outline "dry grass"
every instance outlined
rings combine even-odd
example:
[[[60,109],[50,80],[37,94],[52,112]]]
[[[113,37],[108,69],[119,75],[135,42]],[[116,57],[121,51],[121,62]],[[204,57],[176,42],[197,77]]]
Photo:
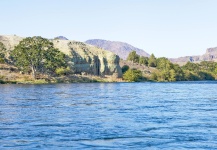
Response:
[[[37,84],[56,83],[76,83],[83,82],[81,83],[96,82],[122,82],[124,81],[120,78],[117,78],[113,76],[107,76],[103,77],[88,75],[83,75],[73,74],[66,76],[54,77],[50,77],[47,75],[45,75],[41,74],[36,77],[38,78],[37,80],[33,79],[33,78],[31,75],[19,73],[21,72],[15,67],[10,65],[4,64],[0,64],[0,83],[8,83],[27,84]]]
[[[121,60],[120,62],[120,66],[123,67],[125,65],[129,66],[132,70],[133,69],[141,70],[144,76],[145,77],[149,78],[150,77],[152,72],[156,71],[156,68],[150,67],[136,63],[130,62],[131,61]]]

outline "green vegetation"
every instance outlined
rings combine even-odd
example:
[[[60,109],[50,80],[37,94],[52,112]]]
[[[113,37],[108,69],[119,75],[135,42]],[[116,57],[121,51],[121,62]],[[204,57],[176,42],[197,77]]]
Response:
[[[6,49],[4,44],[0,42],[0,62],[2,73],[5,76],[0,76],[0,83],[21,83],[36,84],[49,83],[72,82],[116,82],[119,81],[114,79],[95,77],[91,76],[77,75],[73,74],[70,68],[67,63],[68,59],[66,55],[54,47],[52,42],[47,39],[40,37],[29,37],[22,40],[10,53],[10,55]],[[130,82],[147,81],[147,80],[152,81],[166,82],[181,81],[209,80],[215,80],[217,77],[217,62],[210,62],[204,61],[200,63],[196,63],[188,62],[182,67],[176,64],[171,63],[168,59],[164,57],[156,58],[154,54],[149,57],[139,56],[136,51],[132,51],[126,59],[131,63],[127,63],[122,67],[123,79]],[[15,65],[16,67],[12,66]]]
[[[152,73],[152,78],[150,79],[157,81],[180,81],[184,80],[184,74],[181,68],[181,67],[176,64],[171,63],[167,58],[163,57],[156,59],[156,67],[158,70]]]
[[[122,68],[122,73],[124,74],[128,69],[129,71],[129,66],[128,65],[124,65]]]
[[[65,75],[71,74],[69,73],[71,72],[69,67],[65,68],[66,67],[59,67],[61,68],[57,68],[55,71],[56,74],[60,76]]]
[[[24,39],[15,47],[15,49],[11,52],[11,56],[14,61],[16,66],[21,70],[24,72],[31,72],[34,79],[36,79],[36,75],[39,73],[46,73],[52,75],[58,67],[66,67],[65,54],[64,54],[57,49],[53,48],[53,43],[46,39],[41,37],[29,37]]]
[[[5,57],[6,53],[6,49],[3,43],[1,41],[0,44],[0,63],[5,63],[6,58]]]
[[[128,61],[132,61],[134,63],[138,63],[139,61],[139,57],[140,57],[137,53],[136,55],[136,51],[131,51],[133,52],[130,52],[127,58]]]
[[[56,73],[56,70],[59,68],[65,69],[65,73],[64,73],[65,75],[68,71],[69,73],[70,68],[68,66],[67,68],[66,58],[65,54],[61,52],[58,49],[52,48],[45,50],[44,59],[45,60],[44,63],[45,73],[50,74]]]
[[[215,80],[217,76],[217,62],[212,62],[204,61],[200,63],[195,63],[189,62],[183,66],[181,68],[178,64],[174,64],[170,62],[167,58],[163,57],[157,58],[153,54],[148,58],[142,56],[138,56],[139,60],[139,64],[140,64],[154,68],[156,68],[151,73],[149,77],[148,78],[148,80],[153,81],[167,82],[176,81],[186,81],[205,80]],[[138,81],[138,78],[134,78],[136,73],[131,70],[133,69],[128,68],[126,72],[126,66],[123,66],[122,70],[126,73],[123,74],[123,79],[129,81]],[[142,79],[141,76],[144,76],[147,78],[144,74],[140,74],[139,79]],[[133,56],[137,56],[137,54],[133,53]],[[144,70],[140,70],[140,72],[146,72]],[[137,59],[134,59],[134,62],[137,62]],[[133,58],[132,57],[128,57],[131,58]],[[132,56],[132,52],[131,55]]]
[[[128,69],[123,75],[123,79],[127,81],[133,82],[134,81],[139,81],[142,77],[142,72],[140,70],[132,69]]]
[[[148,57],[140,56],[139,59],[139,64],[140,64],[148,66],[148,62],[149,58]]]
[[[185,78],[187,81],[192,80],[215,80],[217,75],[217,71],[216,73],[217,67],[217,63],[215,62],[207,61],[203,61],[199,63],[193,63],[189,62],[181,68],[184,70],[185,74]]]
[[[150,58],[149,56],[148,65],[150,67],[156,67],[157,63],[156,57],[153,55],[155,54],[151,54]]]
[[[130,52],[127,58],[127,60],[133,62],[133,63],[137,63],[148,66],[148,65],[149,61],[148,63],[149,59],[148,57],[141,56],[136,53],[136,51],[131,51],[133,52]]]
[[[13,47],[15,49],[6,49],[3,43],[0,43],[0,57],[2,58],[0,62],[0,72],[2,76],[0,78],[0,83],[32,84],[57,83],[88,82],[118,82],[123,80],[119,78],[119,79],[114,76],[104,76],[102,77],[98,76],[94,76],[90,73],[84,73],[80,72],[83,68],[79,70],[75,73],[74,63],[78,63],[79,65],[83,63],[80,57],[76,60],[71,60],[74,58],[81,55],[80,54],[76,54],[72,56],[68,56],[61,52],[56,48],[55,48],[53,44],[50,40],[40,37],[30,37],[23,39],[17,39],[21,40],[18,45],[14,47],[17,44],[12,43],[11,48]],[[84,55],[91,55],[90,60],[86,63],[91,63],[92,60],[94,64],[95,63],[99,63],[91,59],[95,59],[95,54],[90,53]],[[79,45],[86,46],[83,42],[74,42]],[[79,51],[80,49],[84,50],[84,47],[79,47]],[[92,49],[88,47],[88,51]],[[111,59],[116,59],[115,57]],[[93,51],[95,51],[94,47]],[[104,59],[104,53],[103,56]],[[95,69],[94,68],[89,69]]]

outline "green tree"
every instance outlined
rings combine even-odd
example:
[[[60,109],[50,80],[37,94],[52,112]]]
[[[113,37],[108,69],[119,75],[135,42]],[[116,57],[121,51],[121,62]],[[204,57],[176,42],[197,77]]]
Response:
[[[131,82],[135,81],[139,81],[140,78],[142,78],[142,72],[139,70],[134,69],[130,69],[126,71],[123,75],[123,79]]]
[[[140,56],[139,59],[139,64],[142,64],[147,66],[148,64],[148,57]]]
[[[188,80],[213,80],[215,79],[216,69],[215,71],[217,64],[216,62],[207,61],[203,61],[198,64],[199,63],[193,63],[189,62],[187,63],[182,67],[185,73],[185,79]]]
[[[6,49],[3,43],[1,41],[0,44],[0,63],[4,63],[6,58],[5,57],[6,53]]]
[[[172,68],[176,71],[175,72],[176,76],[175,75],[176,81],[183,81],[184,79],[184,73],[181,67],[177,64],[173,64]]]
[[[217,68],[216,66],[213,72],[215,72],[213,73],[217,75]]]
[[[207,71],[200,71],[198,72],[197,73],[198,77],[199,75],[200,80],[215,80],[215,78],[213,74]]]
[[[127,58],[128,61],[132,61],[134,63],[138,63],[139,61],[139,57],[140,57],[137,53],[136,55],[136,51],[131,51],[133,52],[130,52]]]
[[[151,54],[150,58],[149,56],[148,65],[150,67],[156,67],[157,63],[156,57],[153,55],[155,54]]]
[[[168,81],[176,81],[176,73],[174,69],[171,69],[169,72],[169,77]]]
[[[128,65],[124,65],[122,68],[122,73],[124,74],[128,69],[129,71],[129,66]]]
[[[199,80],[199,77],[193,72],[188,70],[184,70],[184,79],[187,81],[192,81]]]
[[[65,60],[66,60],[66,55],[58,50],[59,49],[53,48],[49,48],[51,49],[47,49],[44,55],[44,60],[45,58],[44,65],[45,70],[46,68],[45,72],[48,73],[53,73],[57,70],[56,69],[60,67],[64,69],[65,68],[67,67],[67,64]]]
[[[202,61],[202,63],[201,61],[199,65],[201,70],[203,70],[211,72],[215,72],[215,68],[217,67],[217,63],[216,62],[208,61]]]
[[[169,81],[170,77],[170,72],[165,70],[155,70],[151,75],[151,79],[155,81],[165,81],[163,82],[168,81]]]
[[[171,63],[167,58],[163,57],[157,59],[157,67],[155,67],[159,70],[154,72],[153,72],[151,77],[153,80],[162,81],[179,81],[184,80],[184,74],[180,66],[176,64]]]
[[[60,67],[59,65],[64,61],[63,56],[63,54],[53,47],[53,43],[46,39],[41,37],[30,37],[23,39],[15,48],[11,54],[12,59],[15,61],[15,65],[19,67],[21,69],[25,71],[27,71],[31,70],[33,78],[35,79],[38,72],[42,72],[46,70],[46,69],[51,70],[56,70],[54,69]],[[55,61],[61,61],[60,63]]]
[[[157,64],[157,66],[156,64],[157,69],[164,70],[170,70],[171,69],[173,64],[166,58],[164,57],[160,57],[162,58],[159,58],[156,60]]]
[[[183,66],[181,67],[185,70],[194,71],[199,71],[200,69],[199,64],[194,63],[190,62],[188,62]]]
[[[157,81],[158,79],[158,75],[159,71],[155,71],[151,73],[151,75],[150,79],[154,81]]]
[[[160,73],[158,75],[158,81],[169,81],[170,73],[168,70],[164,70],[160,71]]]

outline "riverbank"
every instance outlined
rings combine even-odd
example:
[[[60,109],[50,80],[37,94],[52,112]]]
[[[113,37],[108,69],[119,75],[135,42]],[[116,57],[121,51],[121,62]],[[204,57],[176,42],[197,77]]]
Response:
[[[86,77],[78,75],[73,75],[69,77],[59,77],[53,78],[55,77],[48,79],[42,79],[22,80],[18,80],[8,81],[0,80],[0,84],[49,84],[66,83],[88,83],[103,82],[101,83],[110,82],[126,82],[119,78],[119,79],[110,78],[110,77],[105,78],[94,76]]]
[[[45,74],[41,74],[37,76],[37,79],[34,79],[31,74],[24,74],[15,67],[11,65],[5,64],[0,64],[0,84],[41,84],[60,83],[83,83],[102,82],[123,82],[122,78],[117,78],[113,76],[106,76],[102,77],[98,76],[88,75],[72,74],[63,76],[58,76],[52,77]]]

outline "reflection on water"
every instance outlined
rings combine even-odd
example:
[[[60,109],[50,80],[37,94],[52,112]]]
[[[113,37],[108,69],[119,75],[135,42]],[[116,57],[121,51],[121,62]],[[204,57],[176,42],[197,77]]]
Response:
[[[217,82],[177,82],[173,83],[104,83],[72,84],[40,85],[0,85],[0,149],[99,149],[215,149],[217,146],[216,138],[217,140],[217,94],[216,90],[217,86]]]

